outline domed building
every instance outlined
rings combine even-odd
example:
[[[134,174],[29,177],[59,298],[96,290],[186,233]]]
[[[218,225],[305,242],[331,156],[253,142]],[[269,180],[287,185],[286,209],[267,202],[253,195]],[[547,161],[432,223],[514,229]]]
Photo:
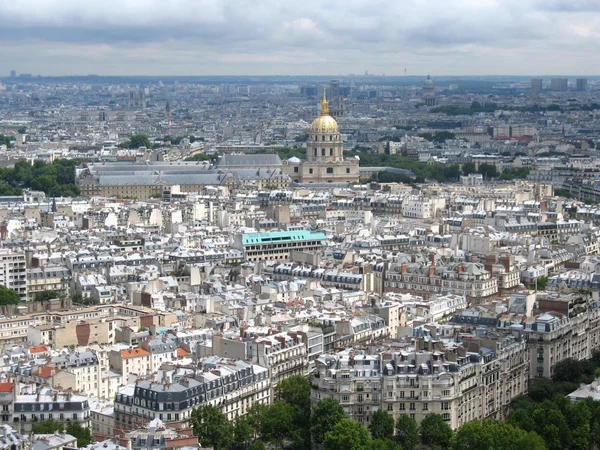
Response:
[[[435,87],[433,81],[429,75],[428,75],[425,81],[423,88],[423,98],[426,105],[430,107],[436,106],[437,102],[435,92]]]
[[[359,181],[359,160],[355,158],[344,159],[343,150],[343,143],[337,122],[329,113],[329,105],[325,93],[321,102],[321,113],[312,123],[309,130],[309,136],[306,143],[306,161],[300,161],[296,158],[288,160],[288,173],[294,182],[303,184],[318,183],[355,183]]]

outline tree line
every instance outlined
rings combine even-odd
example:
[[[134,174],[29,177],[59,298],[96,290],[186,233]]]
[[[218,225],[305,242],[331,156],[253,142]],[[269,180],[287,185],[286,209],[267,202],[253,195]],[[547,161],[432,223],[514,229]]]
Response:
[[[477,420],[468,422],[454,432],[440,414],[428,414],[419,424],[407,415],[402,415],[396,420],[384,410],[373,412],[367,425],[346,418],[343,407],[334,398],[324,398],[311,409],[309,380],[299,375],[283,381],[277,388],[274,403],[268,406],[255,403],[245,416],[231,422],[215,407],[203,406],[194,410],[191,417],[192,427],[202,446],[212,446],[217,450],[284,448],[299,450],[318,448],[325,450],[413,450],[424,448],[439,450],[523,450],[585,450],[600,445],[600,402],[589,399],[573,403],[565,396],[579,387],[579,383],[589,383],[600,375],[600,352],[594,352],[591,359],[583,361],[568,359],[555,364],[553,377],[533,380],[527,395],[520,397],[512,403],[506,420]]]
[[[30,189],[45,192],[47,196],[58,197],[76,197],[80,192],[75,183],[75,167],[79,164],[79,160],[58,159],[49,164],[41,160],[37,160],[32,164],[27,161],[19,161],[11,168],[0,168],[0,195],[20,195],[24,189]]]

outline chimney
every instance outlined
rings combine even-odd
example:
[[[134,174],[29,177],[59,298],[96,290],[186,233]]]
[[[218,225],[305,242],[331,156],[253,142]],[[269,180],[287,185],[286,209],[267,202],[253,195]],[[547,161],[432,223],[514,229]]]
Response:
[[[435,253],[431,252],[433,253],[430,253],[429,258],[432,264],[435,264]]]
[[[432,277],[435,273],[435,267],[434,265],[430,265],[429,268],[428,273],[428,277]]]
[[[405,274],[407,270],[407,263],[405,262],[403,262],[401,266],[401,274]]]
[[[460,274],[464,271],[464,267],[462,263],[457,266],[457,273]]]

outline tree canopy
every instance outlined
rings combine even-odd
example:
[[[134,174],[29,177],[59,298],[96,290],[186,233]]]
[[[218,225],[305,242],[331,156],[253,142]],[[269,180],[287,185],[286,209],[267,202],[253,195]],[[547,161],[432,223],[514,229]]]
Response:
[[[369,434],[366,428],[361,424],[350,419],[341,419],[326,435],[323,444],[323,450],[368,450],[370,442]]]
[[[18,305],[20,302],[20,298],[19,294],[15,291],[7,288],[3,286],[0,286],[0,306],[14,305]]]
[[[56,299],[60,297],[56,291],[51,290],[47,290],[35,294],[34,300],[40,302]]]
[[[48,164],[40,160],[36,160],[33,165],[26,161],[19,161],[11,168],[0,168],[0,195],[19,195],[24,188],[42,191],[49,196],[55,197],[66,196],[73,197],[79,195],[79,190],[75,184],[75,167],[79,164],[80,160],[70,160],[60,159]]]
[[[33,424],[32,429],[33,433],[38,434],[51,434],[65,430],[70,435],[77,439],[77,447],[80,448],[84,447],[92,443],[92,437],[90,429],[83,427],[78,421],[70,421],[66,424],[53,420],[47,420]]]
[[[118,147],[124,148],[135,149],[143,147],[150,149],[153,147],[147,135],[138,133],[132,136],[127,140],[121,143]]]
[[[229,450],[234,440],[234,426],[219,409],[211,405],[204,405],[198,408],[194,408],[190,417],[190,422],[194,433],[199,439],[201,446],[212,446],[216,450]]]
[[[345,417],[344,411],[340,404],[334,399],[330,397],[327,397],[316,404],[313,409],[311,417],[311,433],[313,441],[319,444],[323,442],[325,436],[339,421]]]
[[[422,421],[420,426],[421,438],[422,443],[436,449],[447,449],[453,436],[453,431],[449,425],[444,421],[441,415],[437,414],[428,414]]]

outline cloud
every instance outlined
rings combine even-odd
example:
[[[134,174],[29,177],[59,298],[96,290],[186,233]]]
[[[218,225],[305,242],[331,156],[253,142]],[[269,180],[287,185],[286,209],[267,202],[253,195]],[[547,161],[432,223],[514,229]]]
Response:
[[[389,74],[401,73],[405,66],[431,73],[486,73],[503,68],[503,73],[518,73],[539,66],[535,73],[551,72],[559,69],[557,57],[563,58],[563,73],[592,68],[600,62],[597,53],[600,18],[600,1],[534,0],[330,0],[326,2],[314,0],[53,0],[12,0],[0,2],[0,50],[12,66],[39,73],[84,73],[90,70],[100,73],[168,73],[172,74],[241,73],[250,68],[255,73],[342,73],[380,70]]]

